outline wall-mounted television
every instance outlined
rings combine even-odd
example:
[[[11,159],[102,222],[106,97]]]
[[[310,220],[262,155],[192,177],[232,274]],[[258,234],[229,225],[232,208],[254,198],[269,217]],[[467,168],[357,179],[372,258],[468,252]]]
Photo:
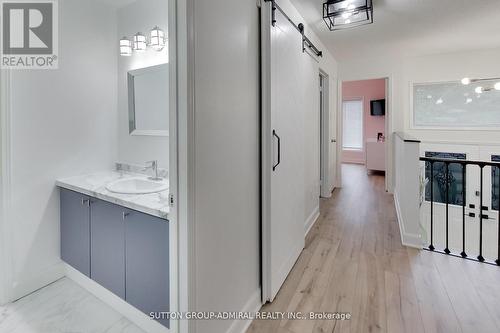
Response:
[[[385,114],[385,99],[380,99],[382,100],[373,100],[370,102],[371,110],[370,112],[371,116],[384,116]]]

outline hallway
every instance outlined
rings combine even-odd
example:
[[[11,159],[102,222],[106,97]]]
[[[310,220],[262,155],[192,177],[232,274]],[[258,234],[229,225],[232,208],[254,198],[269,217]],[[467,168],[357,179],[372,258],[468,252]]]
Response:
[[[351,314],[351,320],[338,321],[316,320],[255,320],[246,333],[398,332],[500,332],[500,268],[493,266],[404,247],[401,243],[398,224],[392,196],[384,191],[384,177],[379,175],[367,175],[364,167],[356,165],[343,165],[343,188],[335,190],[332,198],[321,200],[321,216],[306,238],[306,246],[273,303],[264,305],[261,311],[303,312],[338,312]]]

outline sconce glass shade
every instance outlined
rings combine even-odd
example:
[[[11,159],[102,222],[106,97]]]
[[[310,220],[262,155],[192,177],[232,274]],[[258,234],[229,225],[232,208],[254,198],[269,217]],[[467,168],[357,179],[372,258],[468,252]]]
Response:
[[[161,51],[165,46],[166,42],[165,32],[162,30],[157,26],[155,26],[150,32],[150,47],[157,51]]]
[[[330,31],[341,30],[360,26],[373,23],[373,5],[372,0],[329,0],[323,4],[323,18]]]
[[[143,34],[139,33],[138,33],[133,37],[134,39],[133,43],[134,45],[134,50],[138,52],[142,52],[146,51],[147,45],[146,38]]]
[[[131,56],[132,54],[132,43],[127,37],[123,37],[120,41],[119,43],[120,51],[120,55],[123,56]]]

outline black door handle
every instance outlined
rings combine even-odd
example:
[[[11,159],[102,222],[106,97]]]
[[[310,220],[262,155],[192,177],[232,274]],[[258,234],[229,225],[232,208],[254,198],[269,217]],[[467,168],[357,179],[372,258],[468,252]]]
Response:
[[[281,160],[281,140],[279,136],[277,134],[275,130],[273,130],[273,136],[277,138],[278,142],[278,159],[277,163],[273,165],[273,170],[274,172],[279,164],[280,164]]]

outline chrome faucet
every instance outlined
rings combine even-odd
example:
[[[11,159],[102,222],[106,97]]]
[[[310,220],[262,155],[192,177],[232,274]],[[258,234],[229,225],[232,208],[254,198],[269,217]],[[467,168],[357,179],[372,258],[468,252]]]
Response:
[[[143,169],[145,170],[152,169],[153,173],[153,176],[149,177],[148,179],[155,181],[159,181],[163,180],[158,174],[158,162],[159,161],[156,160],[152,161],[146,162],[147,166]]]

